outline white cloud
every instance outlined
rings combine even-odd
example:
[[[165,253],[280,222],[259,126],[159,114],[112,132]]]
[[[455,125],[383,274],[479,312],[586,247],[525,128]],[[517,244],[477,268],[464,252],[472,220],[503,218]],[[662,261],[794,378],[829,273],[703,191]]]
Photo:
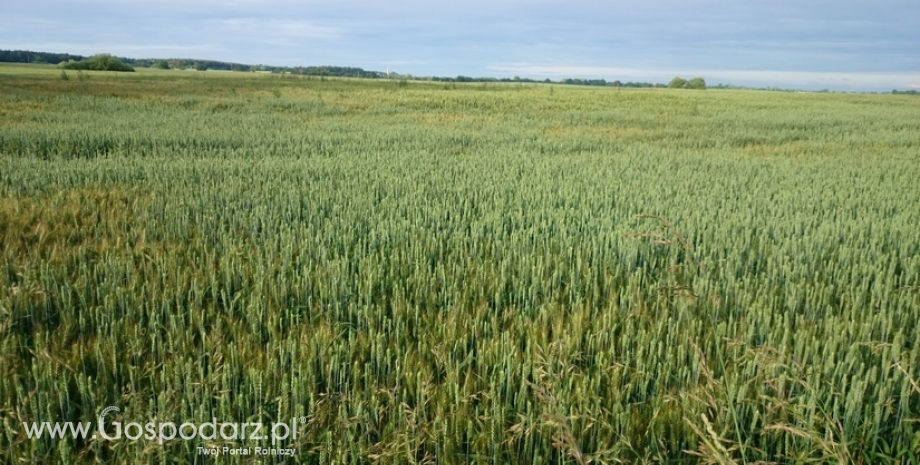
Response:
[[[297,39],[337,39],[344,35],[344,31],[340,28],[336,27],[319,25],[310,21],[278,19],[250,18],[231,18],[227,19],[209,21],[212,26],[225,32],[249,36],[249,35],[279,37]]]

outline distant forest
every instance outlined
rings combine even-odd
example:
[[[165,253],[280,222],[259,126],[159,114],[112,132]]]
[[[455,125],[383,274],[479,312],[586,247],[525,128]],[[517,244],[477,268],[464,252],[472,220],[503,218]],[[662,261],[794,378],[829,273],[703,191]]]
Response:
[[[135,67],[170,69],[220,70],[225,71],[288,73],[307,76],[368,78],[375,79],[386,78],[404,80],[419,80],[443,82],[475,82],[488,83],[492,82],[547,83],[567,85],[624,87],[631,88],[665,88],[669,85],[660,83],[608,81],[604,79],[575,79],[569,78],[553,81],[549,79],[539,80],[518,77],[510,78],[478,77],[459,76],[453,77],[427,76],[370,71],[355,67],[335,66],[302,66],[292,67],[261,65],[252,65],[210,60],[179,58],[157,59],[141,59],[122,57],[117,57],[122,63]],[[33,63],[58,64],[69,61],[81,61],[89,57],[64,53],[55,53],[14,50],[0,50],[0,62],[17,63]],[[719,84],[708,88],[723,89],[743,89],[747,87]],[[920,95],[917,90],[892,90],[893,94]],[[752,88],[758,90],[791,92],[796,89],[769,88]]]
[[[15,63],[57,64],[71,60],[78,61],[82,60],[87,57],[79,55],[75,55],[64,53],[55,53],[37,52],[17,50],[0,50],[0,62]]]
[[[603,79],[563,79],[558,81],[529,79],[520,77],[506,78],[458,76],[454,77],[430,76],[424,77],[405,74],[370,71],[355,67],[335,66],[302,66],[292,67],[261,65],[254,65],[208,60],[179,58],[157,59],[142,59],[123,57],[116,57],[125,64],[134,67],[168,69],[220,70],[224,71],[289,73],[297,75],[314,76],[369,78],[374,79],[387,78],[403,80],[423,80],[441,82],[477,82],[481,83],[502,82],[531,83],[548,83],[568,85],[626,87],[643,88],[656,87],[661,88],[668,86],[664,84],[637,82],[607,81]],[[0,50],[0,62],[59,64],[63,62],[86,60],[86,56],[64,53],[55,53],[14,50]]]
[[[122,62],[132,67],[174,69],[216,70],[246,72],[285,72],[304,75],[373,78],[385,77],[386,73],[365,70],[353,67],[331,66],[287,67],[262,65],[252,65],[210,60],[179,58],[157,59],[141,59],[125,57],[116,57]],[[14,50],[0,50],[0,62],[17,63],[58,64],[69,61],[82,61],[89,57],[65,53],[55,53]]]

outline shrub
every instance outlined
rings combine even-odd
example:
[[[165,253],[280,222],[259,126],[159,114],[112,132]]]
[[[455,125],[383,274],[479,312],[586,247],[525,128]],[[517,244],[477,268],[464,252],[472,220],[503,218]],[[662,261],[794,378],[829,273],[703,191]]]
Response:
[[[116,57],[110,54],[98,54],[80,61],[70,61],[62,63],[59,66],[64,69],[79,70],[112,71],[131,72],[135,71],[133,67],[125,64]]]

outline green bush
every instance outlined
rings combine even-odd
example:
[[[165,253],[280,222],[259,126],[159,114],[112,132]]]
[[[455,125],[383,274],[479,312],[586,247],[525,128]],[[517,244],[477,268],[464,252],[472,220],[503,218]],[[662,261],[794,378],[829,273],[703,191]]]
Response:
[[[110,54],[98,54],[80,61],[70,61],[62,63],[59,66],[64,69],[81,70],[110,71],[133,72],[134,68],[121,62],[118,58]]]

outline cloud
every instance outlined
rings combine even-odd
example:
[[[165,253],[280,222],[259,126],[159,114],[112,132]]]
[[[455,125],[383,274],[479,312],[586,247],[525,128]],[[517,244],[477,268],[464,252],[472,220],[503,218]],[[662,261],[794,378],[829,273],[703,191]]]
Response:
[[[211,20],[205,22],[206,28],[222,34],[235,34],[250,37],[271,37],[287,39],[318,39],[329,40],[341,38],[346,33],[341,28],[321,25],[311,21],[269,18],[228,18],[230,19]]]

